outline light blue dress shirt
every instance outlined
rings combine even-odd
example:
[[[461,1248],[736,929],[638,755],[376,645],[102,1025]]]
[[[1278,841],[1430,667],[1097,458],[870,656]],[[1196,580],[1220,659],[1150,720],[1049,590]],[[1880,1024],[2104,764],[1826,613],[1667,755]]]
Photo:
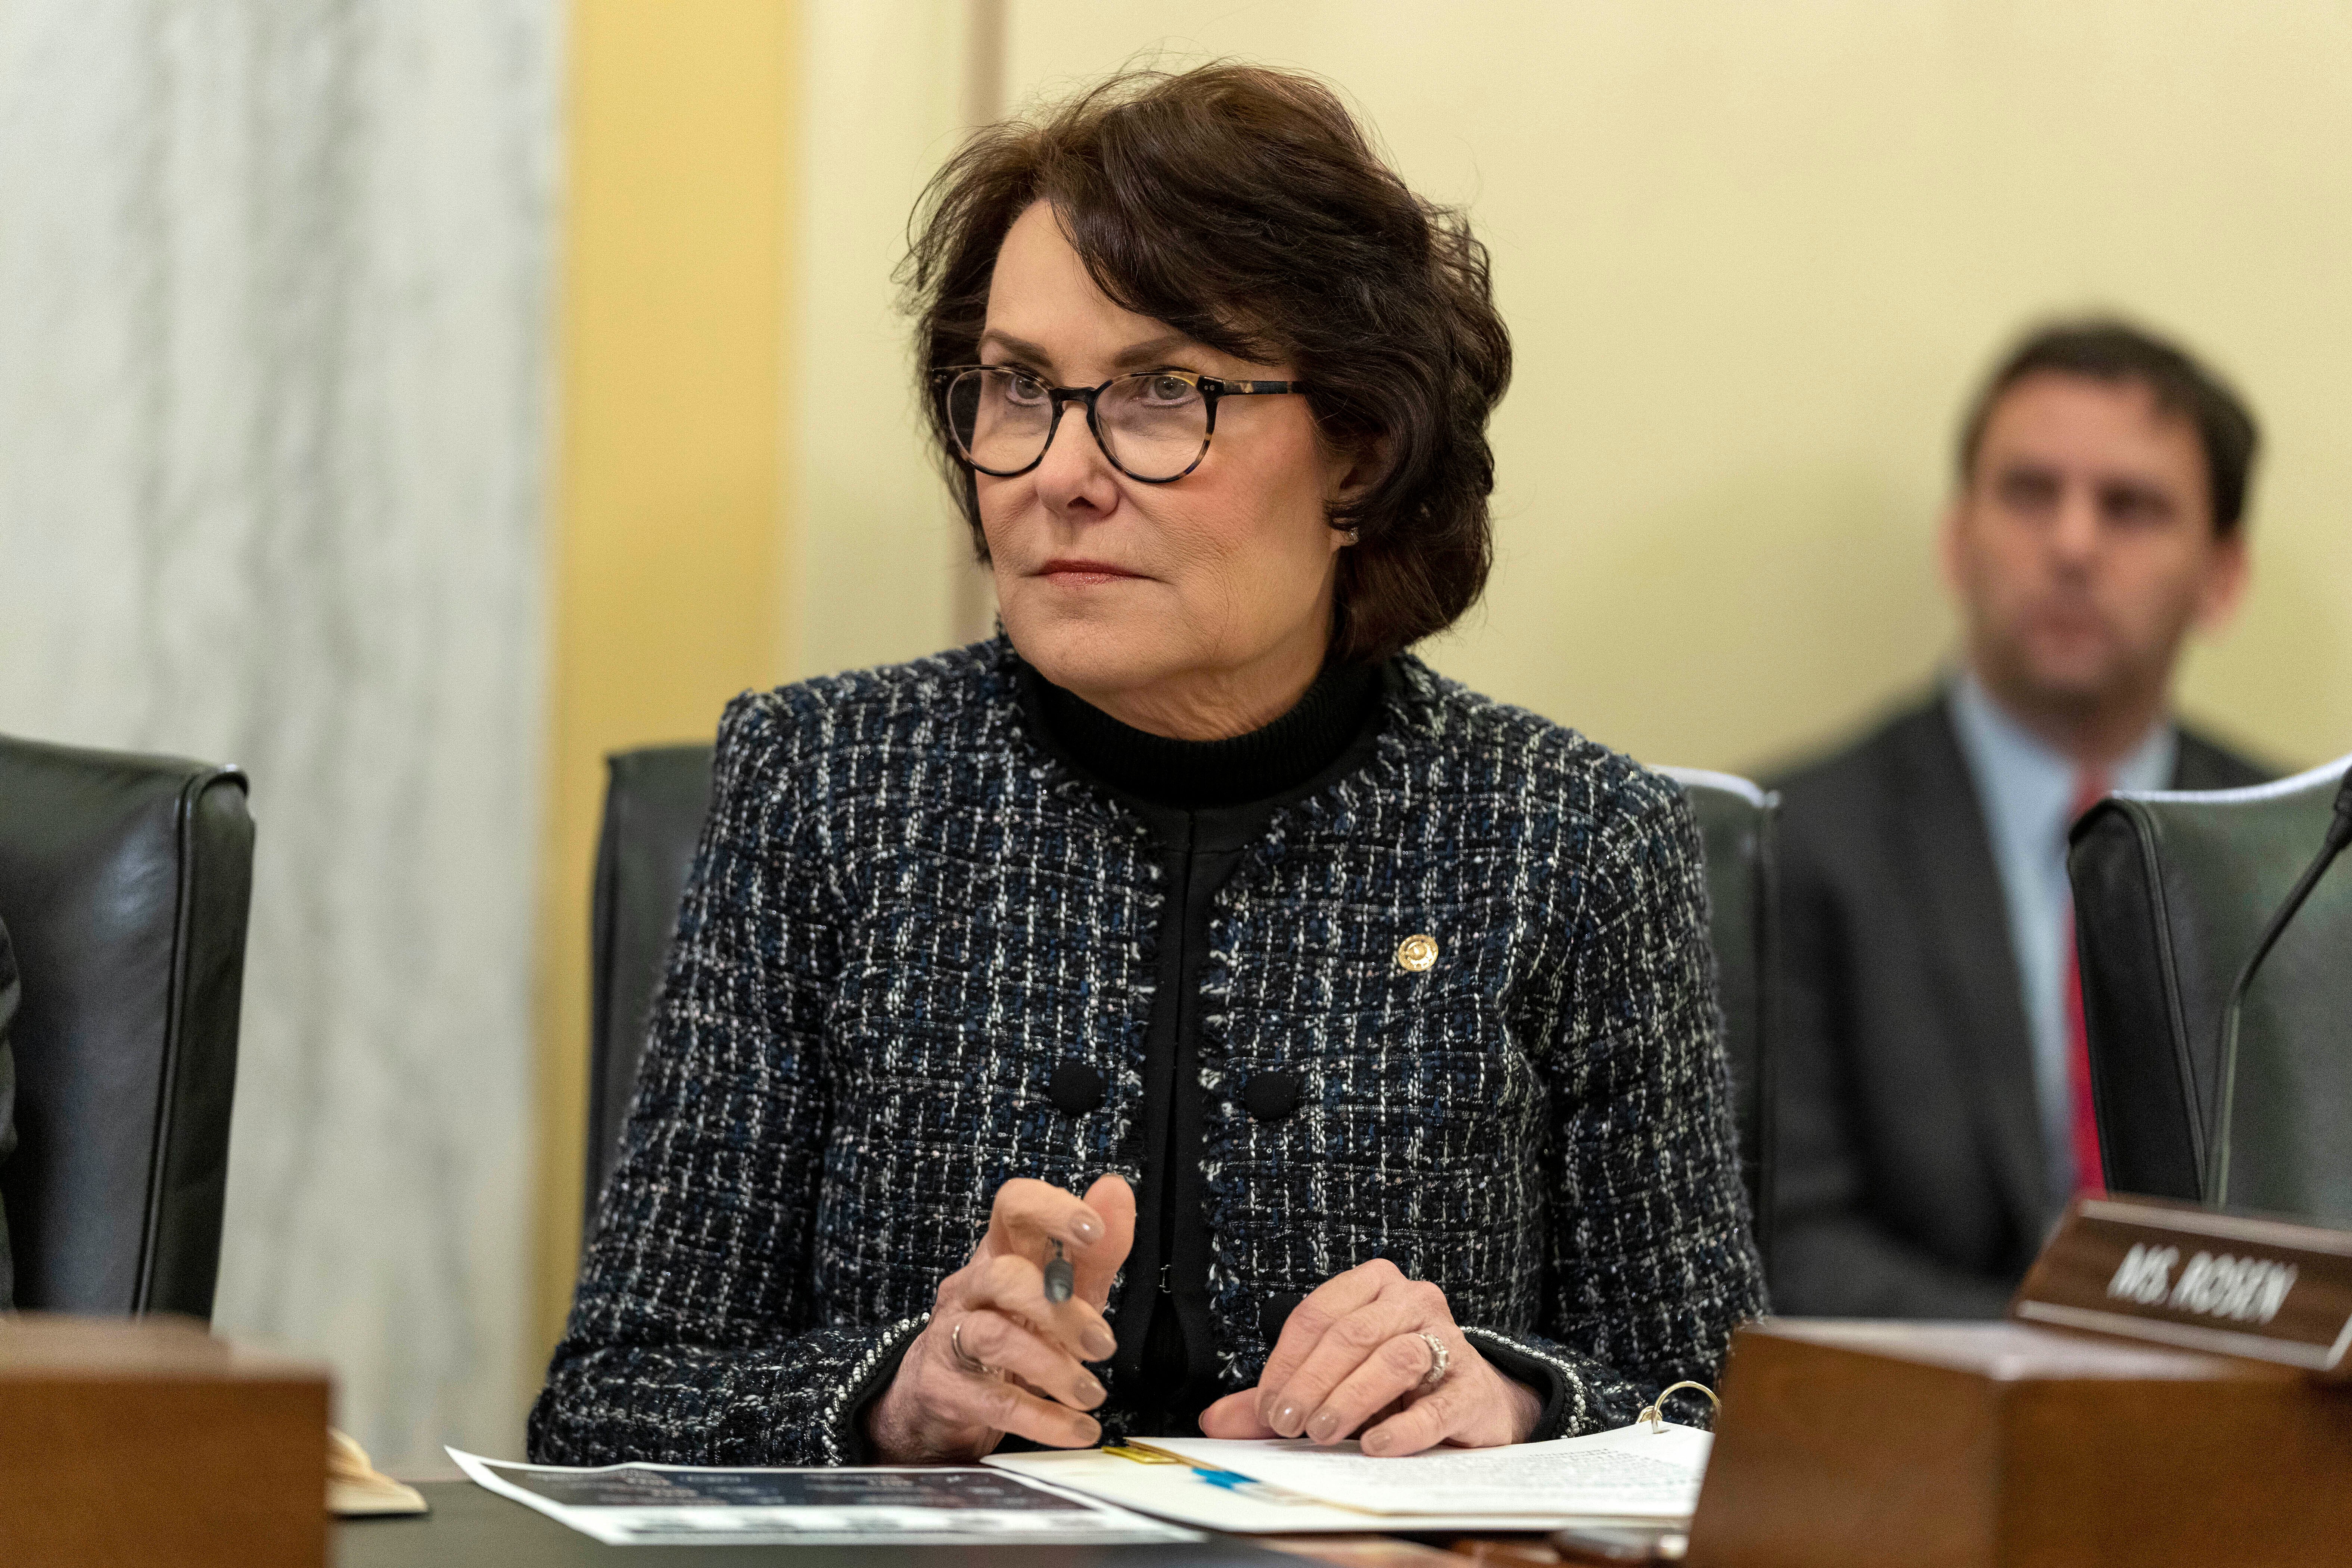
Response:
[[[2076,764],[2026,729],[1998,704],[1971,672],[1963,671],[1953,683],[1951,706],[1959,741],[1982,808],[2006,902],[2011,936],[2034,1050],[2036,1089],[2052,1196],[2061,1202],[2074,1185],[2065,956],[2072,941],[2071,891],[2064,865],[2070,810],[2076,789]],[[2152,790],[2168,787],[2178,752],[2178,731],[2168,720],[2159,722],[2110,773],[2109,789]]]

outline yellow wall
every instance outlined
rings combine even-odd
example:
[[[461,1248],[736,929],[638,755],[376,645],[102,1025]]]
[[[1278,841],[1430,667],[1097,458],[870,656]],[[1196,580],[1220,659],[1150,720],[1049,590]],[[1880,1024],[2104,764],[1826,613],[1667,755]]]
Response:
[[[1950,624],[1927,550],[1958,406],[1997,347],[2028,317],[2085,305],[2119,305],[2177,331],[2243,383],[2272,437],[2253,518],[2257,580],[2240,630],[2189,660],[2185,705],[2286,762],[2352,750],[2352,300],[2341,262],[2352,250],[2352,18],[2328,0],[2071,0],[2067,5],[1865,0],[1490,0],[1473,7],[1386,0],[1175,6],[1136,0],[1010,0],[1005,73],[1013,100],[1075,85],[1153,47],[1177,63],[1223,52],[1328,73],[1363,110],[1417,187],[1470,206],[1489,243],[1519,353],[1517,382],[1496,419],[1501,564],[1486,604],[1459,634],[1424,649],[1442,668],[1654,761],[1748,766],[1823,736],[1924,678],[1949,646]],[[948,641],[935,542],[946,525],[911,435],[910,407],[879,399],[830,431],[825,462],[858,504],[803,510],[801,670],[908,656]],[[919,124],[895,107],[812,174],[811,203],[835,203],[842,287],[883,302],[911,187],[950,144],[935,94]],[[904,380],[904,325],[861,316],[859,356]],[[869,0],[866,26],[933,27],[944,6]],[[919,52],[908,76],[887,79],[897,105],[938,57]]]
[[[966,0],[807,0],[803,7],[806,70],[797,183],[801,266],[793,304],[794,394],[787,415],[796,535],[793,674],[808,675],[912,658],[963,640],[957,626],[955,578],[975,569],[929,456],[912,377],[911,333],[891,277],[904,250],[908,216],[925,181],[958,143],[975,108],[968,75],[974,25],[998,7]]]
[[[790,628],[782,405],[791,256],[788,196],[798,89],[794,7],[770,0],[579,0],[572,12],[568,171],[562,283],[559,484],[552,544],[554,641],[548,826],[541,914],[540,1201],[533,1382],[560,1329],[575,1267],[583,1152],[589,889],[605,752],[647,743],[709,737],[729,697],[782,679]]]

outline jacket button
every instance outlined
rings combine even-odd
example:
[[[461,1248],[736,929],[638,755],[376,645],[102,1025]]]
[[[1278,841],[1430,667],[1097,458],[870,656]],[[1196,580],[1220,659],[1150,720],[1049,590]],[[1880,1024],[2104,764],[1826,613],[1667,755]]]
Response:
[[[1286,1071],[1265,1071],[1251,1075],[1244,1087],[1244,1104],[1253,1118],[1263,1123],[1285,1121],[1295,1112],[1300,1097],[1300,1084],[1297,1075]]]
[[[1073,1116],[1082,1115],[1098,1109],[1106,1100],[1107,1087],[1102,1072],[1088,1063],[1068,1058],[1055,1068],[1049,1085],[1049,1097],[1057,1110]]]

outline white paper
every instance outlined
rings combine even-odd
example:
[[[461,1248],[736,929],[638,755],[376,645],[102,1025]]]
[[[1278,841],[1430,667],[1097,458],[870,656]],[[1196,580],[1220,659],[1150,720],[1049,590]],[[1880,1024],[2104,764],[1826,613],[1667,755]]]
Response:
[[[1364,1533],[1397,1530],[1400,1519],[1339,1506],[1279,1487],[1184,1461],[1142,1462],[1096,1448],[992,1456],[984,1462],[1131,1509],[1204,1529],[1240,1534]],[[1466,1514],[1412,1515],[1408,1522],[1415,1531],[1520,1531],[1558,1529],[1572,1524],[1649,1523],[1652,1516]]]
[[[580,1468],[496,1461],[451,1448],[449,1456],[475,1482],[607,1544],[1113,1544],[1198,1542],[1200,1534],[995,1468],[971,1467],[728,1468],[640,1464]]]
[[[1403,1458],[1367,1458],[1353,1441],[1325,1447],[1302,1439],[1234,1440],[1166,1438],[1142,1440],[1142,1445],[1322,1500],[1386,1518],[1443,1514],[1604,1516],[1654,1521],[1685,1520],[1695,1510],[1711,1443],[1708,1433],[1670,1423],[1654,1432],[1646,1423],[1587,1436],[1484,1449],[1438,1449]]]

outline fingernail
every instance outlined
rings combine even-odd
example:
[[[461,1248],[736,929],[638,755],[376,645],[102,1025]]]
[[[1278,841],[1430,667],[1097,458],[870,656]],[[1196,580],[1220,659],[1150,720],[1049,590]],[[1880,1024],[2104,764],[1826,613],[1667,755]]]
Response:
[[[1081,1242],[1090,1244],[1099,1239],[1104,1232],[1101,1223],[1089,1215],[1080,1215],[1073,1220],[1072,1230]]]
[[[1080,1379],[1076,1390],[1082,1407],[1090,1409],[1101,1404],[1107,1395],[1106,1388],[1097,1380],[1090,1376]]]
[[[1272,1416],[1266,1424],[1283,1436],[1296,1436],[1307,1414],[1296,1401],[1286,1399],[1276,1404]]]
[[[1087,1419],[1082,1422],[1080,1447],[1093,1447],[1099,1444],[1101,1436],[1101,1427],[1098,1422],[1090,1419]]]
[[[1363,1452],[1376,1456],[1386,1453],[1392,1446],[1392,1436],[1383,1431],[1376,1430],[1364,1436],[1360,1441],[1360,1447]]]
[[[1317,1414],[1308,1424],[1307,1434],[1318,1444],[1330,1443],[1337,1434],[1339,1422],[1336,1413],[1327,1409]]]
[[[1089,1327],[1083,1335],[1082,1342],[1087,1353],[1087,1359],[1098,1361],[1107,1359],[1117,1351],[1117,1340],[1107,1328],[1098,1325]]]

